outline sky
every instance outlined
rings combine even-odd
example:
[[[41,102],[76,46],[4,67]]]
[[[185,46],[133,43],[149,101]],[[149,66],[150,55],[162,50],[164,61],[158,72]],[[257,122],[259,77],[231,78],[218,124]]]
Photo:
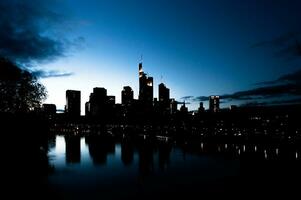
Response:
[[[30,1],[2,0],[0,4],[0,55],[10,58],[23,67],[34,73],[47,88],[48,97],[44,103],[55,103],[58,109],[63,109],[66,102],[65,93],[66,89],[81,90],[82,114],[84,114],[84,105],[94,87],[105,87],[109,95],[115,95],[117,104],[121,102],[121,91],[124,86],[130,85],[134,91],[134,97],[138,98],[138,63],[142,61],[144,71],[154,78],[154,97],[158,96],[158,84],[163,81],[171,92],[170,96],[179,101],[186,101],[190,110],[197,109],[199,102],[203,101],[206,108],[209,95],[221,95],[222,108],[232,104],[243,105],[259,105],[301,102],[301,58],[301,29],[300,25],[301,13],[301,1],[295,0],[161,0],[110,0],[106,1],[96,0],[36,0]]]

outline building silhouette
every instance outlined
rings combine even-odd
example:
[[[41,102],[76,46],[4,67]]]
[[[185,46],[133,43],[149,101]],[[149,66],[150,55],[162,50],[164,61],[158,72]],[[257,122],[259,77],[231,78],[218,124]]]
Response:
[[[107,91],[105,88],[99,87],[95,87],[94,89],[93,87],[93,92],[91,93],[89,98],[89,102],[86,103],[85,107],[86,111],[85,109],[86,116],[92,117],[96,117],[98,116],[105,111],[105,105],[107,97]]]
[[[205,109],[203,105],[203,102],[200,102],[198,110],[199,114],[200,113],[205,111]]]
[[[132,104],[133,102],[134,97],[134,93],[131,87],[129,86],[124,86],[124,87],[121,93],[121,100],[123,105],[127,105],[127,106]]]
[[[170,109],[170,92],[169,88],[168,88],[162,83],[160,83],[158,87],[159,95],[158,94],[159,98],[159,107],[161,112],[168,112]]]
[[[147,76],[147,74],[143,72],[142,63],[139,63],[139,100],[143,106],[149,107],[152,106],[153,102],[153,77],[151,77]]]
[[[111,113],[115,105],[115,96],[107,96],[107,91],[105,88],[101,87],[95,87],[90,95],[89,100],[85,105],[85,110],[86,116],[91,117],[106,117],[110,111]]]
[[[53,119],[51,118],[55,117],[56,113],[56,105],[54,104],[43,104],[42,107],[42,113],[50,119]]]
[[[209,111],[214,112],[218,112],[220,108],[219,106],[220,102],[219,100],[219,96],[215,96],[213,95],[209,97]]]
[[[81,97],[81,93],[80,91],[72,90],[67,90],[66,93],[66,100],[65,113],[66,113],[68,117],[79,117],[80,115]]]
[[[185,100],[184,102],[180,108],[180,112],[184,113],[188,113],[188,109],[185,104]]]
[[[170,100],[170,114],[175,114],[177,111],[177,104],[178,104],[176,100],[173,98],[171,99]]]

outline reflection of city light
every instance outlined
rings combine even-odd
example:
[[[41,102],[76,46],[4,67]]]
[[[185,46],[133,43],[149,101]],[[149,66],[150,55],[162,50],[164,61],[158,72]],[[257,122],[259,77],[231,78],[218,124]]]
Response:
[[[276,155],[280,154],[279,153],[279,149],[277,147],[276,149]]]
[[[257,152],[257,148],[256,144],[254,148],[255,152]]]
[[[298,159],[298,152],[296,152],[295,155],[296,159]]]
[[[243,151],[244,153],[246,148],[244,144],[243,146]]]

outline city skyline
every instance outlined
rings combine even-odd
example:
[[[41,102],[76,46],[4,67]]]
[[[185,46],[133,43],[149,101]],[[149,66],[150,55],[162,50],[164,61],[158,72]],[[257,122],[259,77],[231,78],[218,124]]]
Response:
[[[65,90],[81,90],[82,102],[88,101],[91,89],[95,87],[103,87],[108,89],[108,93],[116,97],[116,104],[121,102],[121,91],[124,86],[131,86],[137,100],[139,93],[136,67],[142,56],[146,71],[154,78],[153,86],[163,82],[170,88],[170,95],[179,101],[191,102],[187,105],[190,110],[197,110],[200,101],[206,99],[205,108],[209,108],[208,95],[219,95],[221,99],[221,107],[227,107],[232,104],[258,104],[292,102],[300,102],[300,82],[296,81],[300,78],[300,27],[298,23],[300,2],[295,0],[285,1],[224,1],[220,0],[210,1],[126,1],[54,1],[50,3],[44,0],[28,2],[4,0],[0,4],[3,11],[0,16],[2,29],[0,51],[1,55],[9,58],[35,74],[48,89],[48,97],[45,103],[55,103],[58,109],[65,109]],[[158,97],[158,88],[154,86],[154,97]],[[81,108],[83,114],[84,107],[82,103]]]

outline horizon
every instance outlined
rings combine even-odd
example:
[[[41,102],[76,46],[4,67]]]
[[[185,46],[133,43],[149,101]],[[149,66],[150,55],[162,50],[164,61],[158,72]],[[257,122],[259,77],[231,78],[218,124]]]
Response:
[[[170,89],[170,97],[180,101],[190,102],[187,106],[189,110],[197,110],[200,101],[205,102],[203,107],[208,108],[208,98],[212,95],[221,95],[221,108],[237,105],[255,104],[253,105],[284,104],[301,102],[300,72],[301,44],[301,30],[297,20],[300,16],[301,2],[296,0],[284,1],[242,1],[234,0],[225,2],[221,0],[207,1],[145,1],[134,0],[126,1],[72,1],[68,0],[47,2],[46,0],[37,0],[29,2],[3,0],[0,4],[3,11],[0,15],[2,31],[0,33],[0,54],[10,59],[39,77],[42,84],[47,88],[49,98],[43,103],[51,103],[56,105],[58,109],[64,109],[66,102],[64,93],[68,90],[81,90],[81,113],[84,114],[84,103],[89,100],[89,96],[95,86],[107,88],[108,94],[116,96],[116,103],[120,103],[122,86],[131,86],[134,92],[134,98],[138,99],[138,63],[143,61],[145,72],[154,78],[154,97],[158,97],[158,84],[162,82]]]

